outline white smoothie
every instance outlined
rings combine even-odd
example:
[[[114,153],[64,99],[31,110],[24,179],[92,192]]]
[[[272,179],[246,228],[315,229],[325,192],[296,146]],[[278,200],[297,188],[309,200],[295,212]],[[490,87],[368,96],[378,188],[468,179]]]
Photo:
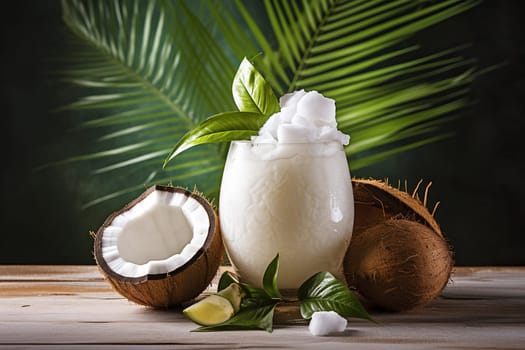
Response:
[[[348,143],[348,137],[337,130],[335,120],[335,104],[318,93],[301,91],[281,98],[281,112],[271,117],[253,141],[236,141],[231,144],[222,180],[219,208],[223,239],[230,259],[243,281],[260,286],[265,268],[278,252],[280,259],[278,286],[284,289],[296,289],[309,277],[320,271],[329,271],[342,279],[342,262],[351,238],[354,208],[351,180],[343,143]],[[326,104],[324,108],[311,107],[313,102]],[[301,124],[293,123],[294,119],[303,118]],[[309,109],[304,111],[305,104]]]

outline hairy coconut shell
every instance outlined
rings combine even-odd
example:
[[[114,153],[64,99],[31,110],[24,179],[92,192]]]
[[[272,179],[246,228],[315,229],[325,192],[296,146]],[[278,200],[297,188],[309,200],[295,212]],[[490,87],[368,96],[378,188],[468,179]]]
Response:
[[[360,235],[353,237],[345,261],[345,276],[349,285],[356,287],[359,293],[372,303],[386,309],[396,311],[403,311],[424,306],[438,296],[447,283],[453,264],[452,254],[446,241],[427,226],[414,221],[389,219],[362,231]]]
[[[448,281],[453,265],[452,253],[434,216],[438,202],[431,213],[426,207],[430,183],[425,187],[423,202],[419,198],[420,181],[411,194],[374,179],[352,179],[355,205],[355,219],[352,239],[344,260],[345,277],[349,285],[355,287],[362,296],[377,305],[390,310],[400,311],[422,306],[437,297]]]
[[[395,217],[419,222],[430,227],[437,234],[443,238],[441,230],[433,215],[426,207],[426,201],[431,182],[427,185],[423,202],[419,201],[418,192],[420,182],[412,194],[402,191],[391,186],[384,182],[372,179],[357,179],[352,179],[355,207],[355,216],[353,232],[354,237],[372,226],[376,225],[389,219]]]
[[[159,308],[167,308],[180,305],[198,296],[203,290],[207,288],[216,274],[223,257],[224,251],[220,230],[219,218],[214,208],[201,194],[177,187],[156,185],[150,188],[140,196],[120,210],[110,215],[96,233],[94,246],[95,258],[101,272],[116,291],[129,300],[138,304]],[[205,243],[197,253],[182,266],[165,274],[151,274],[132,278],[122,276],[114,272],[108,265],[102,255],[102,236],[105,228],[118,216],[138,203],[154,190],[183,193],[199,202],[205,208],[210,221],[210,225]]]

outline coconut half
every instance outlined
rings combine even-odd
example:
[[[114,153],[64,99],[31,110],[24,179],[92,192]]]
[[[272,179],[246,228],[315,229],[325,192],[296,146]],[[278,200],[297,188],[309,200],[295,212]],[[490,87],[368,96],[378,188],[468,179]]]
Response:
[[[434,218],[434,213],[437,207],[437,203],[432,212],[427,209],[427,197],[431,182],[425,187],[423,203],[420,201],[418,193],[420,182],[411,194],[391,186],[385,182],[373,179],[352,179],[355,207],[355,217],[353,231],[355,237],[365,230],[373,226],[399,216],[408,220],[419,222],[431,228],[436,234],[442,238],[444,237],[440,227]]]
[[[418,193],[420,182],[411,194],[391,186],[387,183],[382,181],[371,179],[358,179],[354,178],[352,181],[355,205],[355,215],[353,235],[358,235],[365,230],[389,219],[397,217],[419,222],[429,227],[439,236],[444,238],[440,227],[434,218],[434,213],[437,207],[437,204],[432,213],[427,209],[427,200],[428,192],[432,183],[430,182],[425,189],[423,202],[420,201]]]
[[[182,188],[156,185],[150,188],[122,209],[109,216],[97,232],[94,245],[94,253],[98,266],[115,290],[133,302],[144,305],[163,308],[179,305],[197,296],[207,287],[218,270],[224,251],[220,234],[218,217],[212,205],[202,196]]]

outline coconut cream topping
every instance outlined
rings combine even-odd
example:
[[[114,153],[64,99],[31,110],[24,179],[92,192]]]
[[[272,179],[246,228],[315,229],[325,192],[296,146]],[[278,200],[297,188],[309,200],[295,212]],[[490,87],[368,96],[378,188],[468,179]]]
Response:
[[[280,98],[280,103],[281,111],[272,115],[263,126],[260,130],[258,136],[251,137],[254,144],[265,143],[315,143],[338,142],[344,145],[348,145],[350,137],[337,129],[335,100],[325,97],[317,91],[312,91],[306,92],[303,89],[292,93],[286,94]]]

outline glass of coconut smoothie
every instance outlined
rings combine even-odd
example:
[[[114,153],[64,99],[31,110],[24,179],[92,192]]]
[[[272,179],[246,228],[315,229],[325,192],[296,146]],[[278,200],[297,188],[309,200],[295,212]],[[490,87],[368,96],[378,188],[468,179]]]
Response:
[[[233,141],[230,146],[222,179],[219,207],[222,234],[226,249],[233,266],[243,281],[260,287],[265,269],[272,259],[279,253],[278,287],[295,291],[307,278],[320,271],[330,272],[342,279],[342,261],[351,239],[354,215],[354,208],[351,178],[343,146],[349,143],[349,137],[338,130],[335,115],[335,101],[324,97],[316,91],[306,92],[302,90],[282,96],[280,100],[281,111],[271,116],[252,141]]]

